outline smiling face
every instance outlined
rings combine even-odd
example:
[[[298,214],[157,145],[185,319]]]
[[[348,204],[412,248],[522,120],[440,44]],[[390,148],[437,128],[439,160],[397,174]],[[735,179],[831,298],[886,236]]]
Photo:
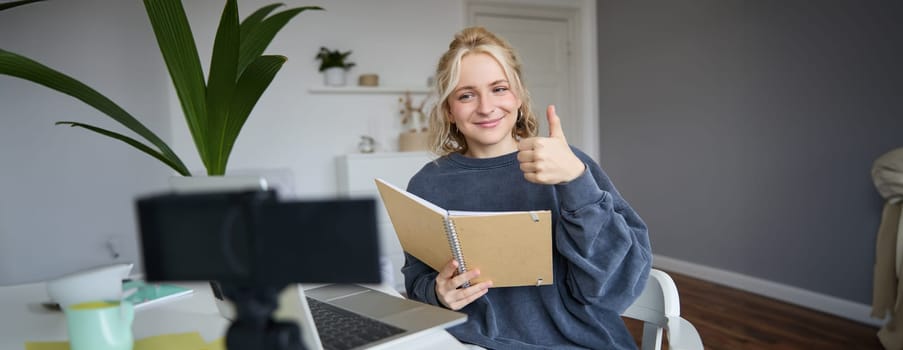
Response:
[[[467,144],[467,156],[478,158],[494,157],[517,151],[517,142],[512,133],[521,103],[520,99],[515,95],[501,65],[490,55],[483,53],[465,55],[461,60],[459,81],[447,100],[451,121],[464,136]]]

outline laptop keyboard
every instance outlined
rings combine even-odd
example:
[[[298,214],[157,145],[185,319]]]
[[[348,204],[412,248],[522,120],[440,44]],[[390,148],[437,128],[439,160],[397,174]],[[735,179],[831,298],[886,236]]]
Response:
[[[405,332],[404,330],[370,318],[307,297],[307,301],[313,317],[323,348],[327,350],[343,350],[350,349]]]

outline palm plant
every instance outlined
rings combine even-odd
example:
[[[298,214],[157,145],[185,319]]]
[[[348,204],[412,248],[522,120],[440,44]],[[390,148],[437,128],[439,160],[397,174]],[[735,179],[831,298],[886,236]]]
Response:
[[[193,140],[208,175],[223,175],[234,143],[252,110],[286,60],[284,56],[262,54],[277,33],[296,15],[307,10],[323,10],[316,6],[296,7],[269,15],[282,4],[273,4],[262,7],[240,22],[236,0],[227,0],[215,36],[209,72],[206,83],[191,30],[181,0],[144,0],[145,8],[178,97]],[[83,128],[121,141],[159,160],[183,176],[192,175],[179,157],[155,134],[121,107],[92,88],[73,78],[21,55],[0,49],[0,74],[16,77],[42,85],[80,100],[100,111],[141,137],[143,141],[119,133],[76,121],[60,121],[55,124]],[[3,10],[43,0],[22,0],[0,4],[0,10]]]
[[[20,1],[15,1],[3,3],[0,3],[0,11],[11,8],[24,5],[35,2],[43,1],[45,0],[18,0]]]

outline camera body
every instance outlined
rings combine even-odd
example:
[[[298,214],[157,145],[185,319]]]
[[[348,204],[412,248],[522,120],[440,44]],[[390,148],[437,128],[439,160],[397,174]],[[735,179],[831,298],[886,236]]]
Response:
[[[272,314],[276,310],[279,291],[291,283],[380,283],[379,246],[374,199],[333,199],[302,201],[280,201],[275,190],[259,190],[181,194],[169,193],[137,199],[137,206],[145,274],[148,281],[214,281],[214,291],[233,301],[237,312],[226,338],[229,349],[302,349],[297,324],[273,321]]]

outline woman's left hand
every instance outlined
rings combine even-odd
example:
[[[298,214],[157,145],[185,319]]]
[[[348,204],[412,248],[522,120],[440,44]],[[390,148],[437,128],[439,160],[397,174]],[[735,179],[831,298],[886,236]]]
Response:
[[[521,140],[518,145],[518,153],[517,158],[520,163],[520,168],[528,181],[539,184],[557,184],[574,180],[584,172],[586,166],[573,152],[568,144],[562,129],[560,119],[555,112],[555,106],[550,104],[547,108],[547,116],[550,133],[549,137],[534,137]]]

